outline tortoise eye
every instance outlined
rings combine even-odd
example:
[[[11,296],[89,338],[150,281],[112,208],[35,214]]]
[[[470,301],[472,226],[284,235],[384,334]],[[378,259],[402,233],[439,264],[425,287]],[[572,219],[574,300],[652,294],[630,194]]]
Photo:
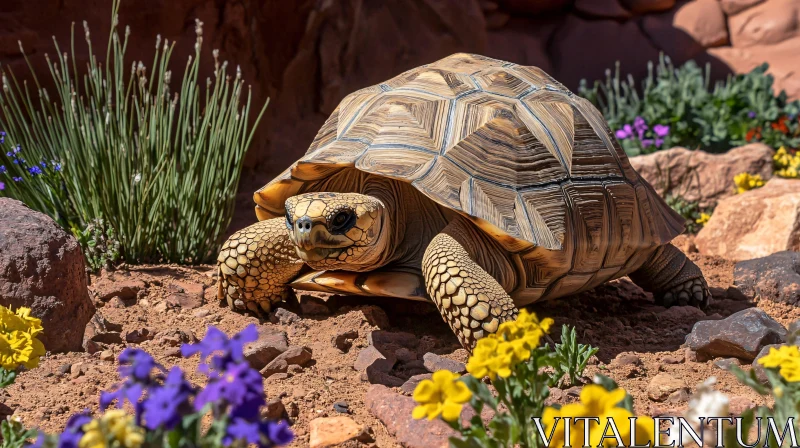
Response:
[[[338,233],[343,233],[350,229],[355,223],[356,219],[355,213],[350,210],[345,210],[337,213],[332,220],[330,228],[331,232]]]

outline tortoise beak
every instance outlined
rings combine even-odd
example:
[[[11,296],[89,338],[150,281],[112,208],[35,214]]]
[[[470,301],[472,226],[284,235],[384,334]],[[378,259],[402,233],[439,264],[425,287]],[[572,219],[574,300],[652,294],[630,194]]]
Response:
[[[293,230],[295,245],[306,251],[312,250],[315,246],[312,240],[312,236],[313,222],[309,217],[305,216],[296,221]]]

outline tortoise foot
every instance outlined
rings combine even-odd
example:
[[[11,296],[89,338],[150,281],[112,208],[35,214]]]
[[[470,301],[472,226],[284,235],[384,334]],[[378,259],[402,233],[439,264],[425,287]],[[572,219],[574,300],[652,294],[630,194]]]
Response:
[[[701,270],[678,249],[670,244],[658,248],[640,269],[630,274],[630,278],[638,285],[645,290],[653,293],[657,304],[668,307],[690,305],[704,309],[711,303],[711,295]]]

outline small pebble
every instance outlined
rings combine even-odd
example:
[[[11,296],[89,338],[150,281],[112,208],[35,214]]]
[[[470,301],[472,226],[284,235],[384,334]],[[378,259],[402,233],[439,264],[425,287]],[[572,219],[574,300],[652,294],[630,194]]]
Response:
[[[115,357],[114,358],[114,354],[112,350],[105,350],[100,353],[99,359],[103,361],[113,361]]]
[[[349,409],[349,405],[347,402],[341,401],[333,404],[333,408],[336,412],[348,414],[350,412]]]

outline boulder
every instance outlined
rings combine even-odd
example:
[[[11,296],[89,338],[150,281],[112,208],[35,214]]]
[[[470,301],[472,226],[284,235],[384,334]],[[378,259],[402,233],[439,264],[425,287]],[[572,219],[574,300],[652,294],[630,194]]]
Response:
[[[795,0],[768,0],[730,17],[728,23],[730,30],[731,45],[738,48],[760,45],[773,45],[794,37],[800,36],[800,4]]]
[[[536,15],[558,11],[564,9],[570,5],[571,0],[497,0],[501,9],[513,14],[528,15]]]
[[[766,375],[766,370],[758,361],[765,356],[769,354],[771,348],[778,349],[782,344],[771,344],[763,347],[755,358],[752,363],[752,369],[755,373],[757,378],[761,383],[766,384],[768,383],[768,379]]]
[[[720,0],[720,5],[723,11],[729,16],[734,15],[751,7],[764,2],[766,0]]]
[[[675,0],[620,0],[622,5],[627,9],[637,14],[641,14],[666,11],[672,8],[676,2]]]
[[[774,150],[764,144],[751,144],[735,148],[723,154],[713,154],[700,150],[694,150],[678,147],[649,154],[630,158],[632,167],[661,194],[679,195],[688,201],[697,201],[701,207],[712,207],[722,199],[735,195],[733,180],[735,175],[744,172],[761,175],[762,179],[769,179],[772,175],[772,169]]]
[[[366,393],[365,405],[372,414],[385,425],[390,435],[394,436],[398,443],[407,448],[445,448],[449,446],[448,438],[455,435],[454,431],[444,422],[439,419],[430,420],[424,419],[416,420],[411,416],[416,403],[412,398],[395,393],[385,386],[379,385],[372,385]]]
[[[747,362],[752,361],[763,347],[770,344],[782,343],[786,341],[787,332],[785,328],[760,309],[756,308],[750,308],[734,314],[722,320],[697,322],[688,336],[686,341],[687,347],[696,352],[698,361],[704,361],[720,357],[735,357]]]
[[[675,393],[681,391],[688,392],[688,387],[684,381],[676,378],[667,373],[659,373],[651,380],[647,388],[648,397],[654,401],[664,401],[666,400]],[[679,400],[677,394],[673,401]]]
[[[659,48],[666,52],[674,60],[681,61],[696,57],[702,53],[705,48],[716,47],[728,44],[729,39],[726,18],[717,0],[692,0],[664,14],[648,15],[642,19],[642,25],[645,32]]]
[[[719,202],[710,220],[696,236],[695,243],[700,252],[706,255],[713,255],[732,260],[745,260],[763,257],[782,251],[800,251],[800,180],[792,179],[773,178],[762,187],[729,197]]]
[[[734,284],[744,294],[750,298],[758,297],[764,299],[795,305],[800,304],[800,252],[783,251],[761,258],[739,262],[734,267]]]
[[[767,45],[755,45],[748,47],[722,47],[707,49],[710,56],[723,63],[736,73],[746,73],[765,62],[769,63],[768,73],[774,77],[774,83],[773,88],[775,92],[785,91],[789,100],[800,98],[800,60],[797,56],[800,52],[800,35],[775,44]]]
[[[618,0],[576,0],[574,4],[575,10],[583,14],[599,18],[628,19],[633,15],[623,7]]]
[[[322,417],[312,420],[309,424],[309,448],[322,448],[334,446],[353,440],[357,440],[365,442],[371,442],[372,438],[366,430],[364,426],[355,422],[352,418],[344,416],[338,416],[334,417]]]
[[[0,216],[0,304],[11,308],[30,307],[33,316],[41,319],[44,330],[40,338],[47,350],[55,352],[81,351],[85,329],[95,310],[87,288],[86,267],[82,251],[76,239],[60,227],[48,216],[30,209],[21,202],[7,198],[0,198],[0,208],[3,212]]]

